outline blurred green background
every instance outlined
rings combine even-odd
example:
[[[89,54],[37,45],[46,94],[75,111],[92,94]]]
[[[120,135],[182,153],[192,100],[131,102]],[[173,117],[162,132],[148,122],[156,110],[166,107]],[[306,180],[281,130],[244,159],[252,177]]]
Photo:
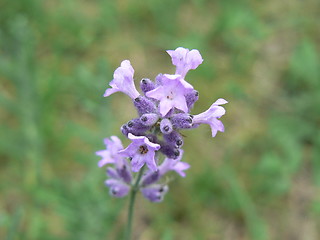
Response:
[[[97,167],[98,158],[93,152],[104,148],[102,139],[111,135],[120,135],[119,127],[137,114],[128,97],[119,93],[107,98],[102,97],[115,70],[123,59],[129,59],[134,67],[137,82],[143,77],[153,78],[159,73],[175,73],[170,58],[164,51],[181,46],[200,50],[205,62],[196,70],[190,72],[186,78],[201,94],[193,110],[195,114],[203,112],[219,97],[227,99],[227,113],[222,119],[227,130],[212,140],[209,126],[202,126],[192,131],[185,131],[185,160],[192,165],[185,179],[177,177],[170,184],[170,191],[161,204],[153,204],[139,196],[136,207],[134,227],[134,239],[145,240],[203,239],[210,240],[265,240],[270,239],[307,240],[320,239],[320,43],[320,2],[316,0],[255,1],[251,0],[152,0],[144,1],[122,0],[117,1],[99,0],[1,0],[0,5],[0,202],[0,239],[12,240],[21,239],[74,239],[79,240],[120,239],[126,219],[128,199],[113,199],[108,194],[108,189],[104,187],[105,171]],[[126,145],[128,141],[121,136]]]

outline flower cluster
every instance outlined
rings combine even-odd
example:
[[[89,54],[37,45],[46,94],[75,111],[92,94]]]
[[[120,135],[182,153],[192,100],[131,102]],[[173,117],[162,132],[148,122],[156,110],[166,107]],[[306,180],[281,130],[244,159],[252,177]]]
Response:
[[[199,93],[185,79],[187,72],[192,69],[196,69],[203,61],[198,50],[190,50],[180,47],[175,50],[168,50],[167,53],[171,56],[172,62],[176,67],[176,74],[158,74],[153,81],[144,77],[140,82],[141,95],[136,89],[133,78],[134,70],[129,60],[124,60],[115,71],[109,88],[105,91],[104,96],[106,97],[116,92],[123,92],[131,98],[138,113],[137,117],[132,119],[125,124],[121,126],[121,131],[131,142],[128,147],[124,148],[119,138],[115,136],[104,140],[107,149],[95,153],[102,158],[98,163],[99,167],[112,164],[107,169],[108,178],[105,183],[109,187],[111,196],[124,197],[134,188],[140,190],[144,197],[153,202],[158,202],[162,200],[164,195],[168,190],[167,182],[162,181],[164,175],[170,171],[174,171],[185,178],[185,171],[191,166],[187,163],[181,161],[183,154],[182,148],[184,140],[180,130],[195,128],[202,124],[209,124],[214,138],[218,131],[224,132],[224,124],[218,119],[226,113],[222,105],[228,102],[221,98],[214,102],[207,111],[196,115],[189,114],[194,104],[199,98]]]

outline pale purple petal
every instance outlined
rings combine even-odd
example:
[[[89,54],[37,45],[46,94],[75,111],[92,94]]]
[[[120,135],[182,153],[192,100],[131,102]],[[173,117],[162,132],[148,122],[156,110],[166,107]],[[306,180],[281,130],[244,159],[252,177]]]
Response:
[[[101,167],[107,164],[114,164],[120,166],[123,164],[123,160],[121,156],[118,154],[119,150],[122,150],[123,148],[121,141],[118,137],[114,136],[111,136],[110,139],[106,138],[104,139],[104,143],[106,147],[106,149],[104,150],[97,151],[96,154],[97,155],[103,158],[98,162],[98,166]]]
[[[163,86],[158,86],[158,87],[150,91],[146,92],[146,96],[150,98],[158,99],[158,100],[163,98],[166,94],[166,92]]]
[[[102,157],[102,158],[98,163],[98,167],[101,167],[107,164],[113,164],[115,163],[113,158],[110,155],[109,151],[105,150],[101,150],[96,152],[96,155]]]
[[[183,95],[179,95],[175,96],[175,107],[178,109],[183,111],[184,112],[188,112],[188,109],[185,96]]]
[[[127,148],[119,152],[120,155],[123,155],[132,158],[131,163],[133,173],[134,172],[138,172],[145,163],[146,163],[149,168],[154,171],[158,169],[157,168],[155,158],[155,151],[157,151],[160,149],[160,145],[155,143],[150,142],[150,141],[147,137],[143,136],[136,136],[130,133],[129,132],[128,137],[132,142]]]
[[[139,154],[135,154],[132,158],[131,163],[133,173],[134,172],[138,172],[142,167],[145,163],[145,157],[143,157],[143,156]]]
[[[195,49],[189,51],[189,49],[179,47],[175,50],[168,50],[167,53],[171,56],[173,65],[177,66],[176,67],[176,71],[175,74],[178,74],[181,75],[183,79],[187,73],[190,69],[196,69],[203,61],[203,60],[199,51]]]
[[[160,108],[159,110],[162,116],[165,116],[175,105],[173,101],[165,99],[164,98],[161,102],[160,100],[159,108]]]
[[[107,89],[104,94],[104,97],[110,96],[112,94],[119,91],[124,93],[126,94],[133,99],[137,98],[140,94],[139,93],[136,89],[134,83],[133,77],[134,71],[131,65],[129,60],[126,60],[122,61],[121,66],[116,69],[113,76],[114,78],[110,83],[111,89]]]
[[[228,101],[222,98],[219,98],[219,99],[215,101],[212,105],[222,105],[228,103]]]
[[[204,112],[197,115],[194,115],[193,122],[194,126],[198,126],[200,124],[209,124],[211,128],[212,136],[213,137],[215,137],[218,131],[224,132],[224,127],[223,123],[219,120],[217,119],[224,115],[226,111],[225,110],[222,106],[219,106],[219,105],[228,103],[227,102],[227,101],[223,99],[219,99],[214,103],[212,104],[208,110]]]
[[[146,154],[145,155],[145,159],[146,159],[145,161],[148,167],[151,171],[156,171],[158,169],[156,164],[155,157],[155,153],[154,151],[150,151]]]
[[[190,165],[188,163],[184,162],[179,162],[175,164],[173,170],[177,172],[181,177],[185,177],[186,175],[184,171],[190,168]]]
[[[162,76],[162,86],[159,86],[153,90],[146,93],[146,96],[156,99],[160,101],[159,110],[162,116],[164,116],[174,107],[184,112],[188,111],[185,95],[193,91],[193,86],[188,83],[182,79],[180,75],[172,75],[166,74]]]

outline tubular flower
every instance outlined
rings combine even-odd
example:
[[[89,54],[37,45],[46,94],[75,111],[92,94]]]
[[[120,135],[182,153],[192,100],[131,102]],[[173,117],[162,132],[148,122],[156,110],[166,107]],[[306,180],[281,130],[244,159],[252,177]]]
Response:
[[[190,51],[189,49],[179,47],[175,50],[167,50],[167,53],[171,56],[172,62],[172,64],[176,66],[176,70],[175,74],[181,75],[183,79],[184,78],[189,70],[192,69],[196,69],[203,61],[202,57],[199,52],[199,51],[194,49]]]
[[[197,115],[194,115],[193,120],[193,122],[194,126],[198,126],[200,124],[209,124],[211,128],[212,136],[213,137],[215,137],[218,131],[224,132],[224,127],[223,123],[219,120],[217,119],[219,118],[225,114],[225,109],[219,105],[225,104],[228,102],[227,101],[221,98],[216,101],[216,102],[212,104],[210,108],[206,111]]]
[[[125,60],[121,62],[121,66],[116,69],[113,76],[113,80],[108,84],[112,87],[105,90],[104,97],[107,97],[116,92],[122,92],[128,95],[130,98],[135,99],[140,95],[138,91],[136,90],[133,79],[134,71],[134,70],[129,60]]]
[[[183,80],[180,75],[171,75],[165,74],[162,79],[162,85],[146,93],[146,96],[150,98],[156,99],[160,101],[159,106],[159,110],[162,116],[165,116],[171,109],[175,108],[180,110],[184,112],[188,112],[188,108],[185,95],[191,92],[193,90],[193,86]]]
[[[161,145],[150,142],[148,138],[144,136],[135,136],[129,132],[128,137],[133,142],[125,149],[120,151],[119,154],[126,156],[132,159],[131,161],[132,167],[132,171],[137,172],[141,169],[142,166],[146,163],[149,168],[154,171],[156,171],[157,167],[155,159],[155,151],[159,150]]]

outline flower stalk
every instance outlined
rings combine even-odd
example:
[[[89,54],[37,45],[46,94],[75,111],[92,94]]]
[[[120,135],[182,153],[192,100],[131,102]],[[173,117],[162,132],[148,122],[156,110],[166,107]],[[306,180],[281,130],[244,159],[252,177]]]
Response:
[[[130,240],[131,238],[131,234],[133,218],[134,205],[137,192],[139,191],[139,187],[138,187],[144,170],[144,166],[143,168],[141,168],[139,172],[136,180],[133,187],[131,189],[129,201],[128,213],[127,224],[125,234],[125,240]]]

